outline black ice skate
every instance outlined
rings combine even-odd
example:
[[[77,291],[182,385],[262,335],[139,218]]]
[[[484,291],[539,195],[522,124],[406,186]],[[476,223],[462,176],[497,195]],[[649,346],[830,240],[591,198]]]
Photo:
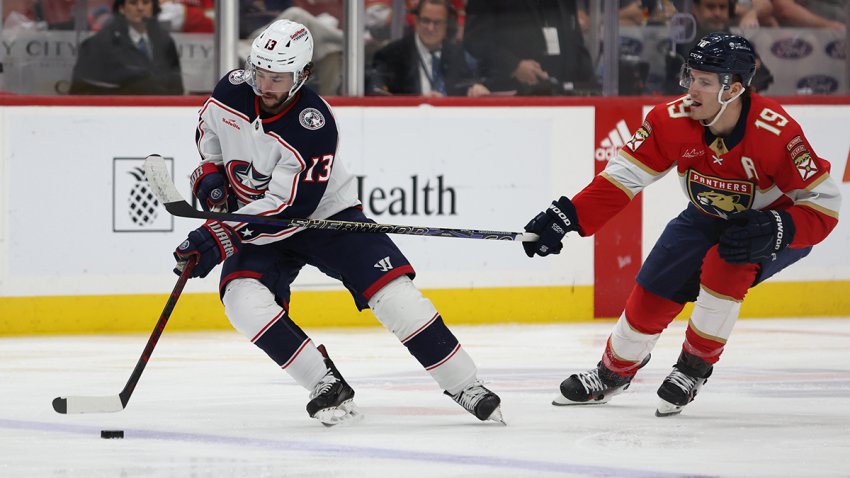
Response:
[[[679,358],[672,371],[664,380],[657,393],[660,399],[655,415],[660,418],[679,414],[686,405],[693,401],[698,392],[710,376],[714,367],[700,358],[686,352],[682,351]]]
[[[605,404],[614,396],[628,389],[633,377],[620,375],[606,368],[600,360],[596,368],[570,376],[560,384],[560,395],[553,400],[552,404],[556,406]],[[647,364],[651,356],[647,356],[640,365],[639,369]]]
[[[341,375],[329,357],[324,346],[319,344],[318,349],[324,358],[324,362],[328,369],[327,373],[314,388],[310,395],[310,400],[306,407],[309,416],[318,420],[326,426],[330,426],[358,421],[363,418],[353,401],[355,393]]]
[[[462,407],[482,421],[490,420],[505,424],[501,413],[500,404],[501,400],[497,395],[482,385],[480,381],[477,380],[453,396],[447,391],[443,391]]]

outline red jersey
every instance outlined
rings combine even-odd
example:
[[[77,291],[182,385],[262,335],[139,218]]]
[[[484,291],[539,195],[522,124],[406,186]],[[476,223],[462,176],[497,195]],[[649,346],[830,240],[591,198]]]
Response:
[[[696,208],[706,214],[724,218],[730,214],[748,209],[783,209],[790,213],[797,228],[791,247],[806,247],[822,241],[837,224],[841,198],[837,185],[829,175],[830,163],[817,156],[799,126],[776,101],[752,93],[748,104],[745,100],[742,116],[732,133],[725,137],[713,137],[699,121],[689,118],[685,97],[654,107],[634,135],[593,181],[573,198],[583,235],[592,235],[625,206],[641,190],[675,168],[683,191]]]

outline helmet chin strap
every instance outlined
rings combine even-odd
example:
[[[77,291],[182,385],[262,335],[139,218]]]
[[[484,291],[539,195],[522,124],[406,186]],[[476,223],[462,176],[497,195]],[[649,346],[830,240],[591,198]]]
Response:
[[[700,121],[703,126],[709,127],[715,124],[720,118],[728,105],[743,94],[746,88],[742,88],[740,92],[736,94],[729,99],[725,101],[722,100],[722,96],[726,88],[722,88],[718,91],[718,95],[717,97],[718,101],[721,106],[719,111],[710,122],[707,123],[703,120]]]
[[[288,99],[291,99],[303,85],[304,85],[311,75],[313,64],[312,62],[308,62],[300,72],[296,76],[295,72],[293,75],[298,78],[297,80],[290,90],[288,94]]]
[[[307,79],[307,74],[306,76],[302,70],[302,73],[298,75],[299,79],[290,89],[288,93],[288,99],[291,99],[304,84]]]

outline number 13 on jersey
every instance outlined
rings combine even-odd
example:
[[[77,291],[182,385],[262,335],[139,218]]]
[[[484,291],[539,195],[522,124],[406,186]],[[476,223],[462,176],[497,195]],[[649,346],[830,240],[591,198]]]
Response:
[[[334,155],[329,154],[318,157],[314,157],[310,159],[311,163],[304,176],[304,182],[327,182],[330,177],[334,159]]]

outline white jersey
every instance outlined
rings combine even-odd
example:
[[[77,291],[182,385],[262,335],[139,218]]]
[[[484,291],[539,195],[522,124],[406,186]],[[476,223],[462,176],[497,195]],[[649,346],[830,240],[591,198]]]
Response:
[[[197,146],[203,161],[215,164],[225,172],[239,205],[238,213],[288,218],[306,218],[325,219],[347,208],[360,206],[355,179],[336,158],[338,143],[338,129],[329,105],[317,94],[305,86],[300,89],[294,102],[278,115],[261,114],[259,98],[242,79],[241,70],[235,70],[220,80],[213,93],[201,110],[196,136]],[[283,228],[271,226],[240,223],[231,223],[246,244],[266,244],[287,238],[301,229],[293,227]]]

